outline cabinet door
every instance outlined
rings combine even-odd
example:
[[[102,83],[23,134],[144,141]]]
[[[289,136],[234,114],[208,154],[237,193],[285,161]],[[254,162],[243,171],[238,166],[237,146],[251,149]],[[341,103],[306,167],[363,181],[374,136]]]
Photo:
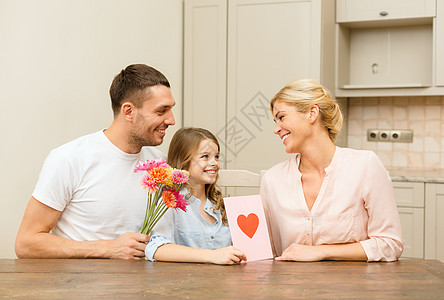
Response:
[[[399,212],[402,230],[402,234],[404,242],[404,249],[401,257],[410,258],[424,258],[424,209],[420,208],[398,207],[398,212]]]
[[[438,86],[444,86],[444,1],[437,1],[437,6],[436,29],[436,84]]]
[[[204,127],[215,134],[226,124],[226,54],[227,0],[186,0],[184,10],[184,126]],[[222,157],[225,150],[221,144]]]
[[[404,249],[402,257],[417,258],[424,258],[424,183],[416,182],[393,182],[395,200],[397,205],[401,223],[403,240],[404,240]]]
[[[361,21],[378,20],[404,18],[431,17],[435,16],[435,0],[371,0],[373,1],[365,0],[337,0],[337,22],[348,22]]]
[[[426,201],[425,208],[426,206],[425,217],[425,258],[432,259],[438,259],[444,262],[444,188],[444,184],[440,184],[426,183]]]
[[[237,169],[245,169],[256,172],[269,168],[273,165],[288,158],[281,141],[273,132],[274,124],[269,106],[269,101],[276,92],[288,83],[297,78],[312,78],[322,82],[321,69],[321,11],[323,3],[319,0],[310,1],[304,0],[281,1],[261,0],[229,0],[228,40],[228,72],[226,141],[227,145],[228,168]],[[325,19],[330,18],[332,28],[334,17],[334,8],[333,1],[327,1],[332,5],[331,10],[326,11]],[[334,51],[332,46],[330,53],[334,56]]]

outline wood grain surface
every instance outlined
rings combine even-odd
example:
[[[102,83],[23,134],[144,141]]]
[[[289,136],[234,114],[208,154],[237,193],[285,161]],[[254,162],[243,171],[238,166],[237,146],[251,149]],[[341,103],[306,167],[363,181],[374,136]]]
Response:
[[[444,264],[436,260],[409,260],[405,259],[392,263],[338,262],[312,262],[308,263],[290,262],[279,262],[272,260],[256,261],[239,265],[225,266],[206,264],[174,263],[96,259],[2,259],[0,263],[0,298],[45,299],[89,299],[104,298],[108,299],[139,298],[223,299],[234,298],[266,298],[270,299],[295,298],[330,299],[336,298],[353,299],[444,299]]]

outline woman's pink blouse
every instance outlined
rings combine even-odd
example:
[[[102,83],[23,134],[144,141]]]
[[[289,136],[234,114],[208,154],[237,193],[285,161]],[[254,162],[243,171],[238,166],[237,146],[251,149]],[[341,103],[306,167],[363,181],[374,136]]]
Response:
[[[337,147],[331,164],[325,169],[326,174],[316,200],[311,210],[308,210],[302,187],[301,174],[298,169],[300,155],[276,165],[267,171],[262,178],[261,189],[261,196],[266,214],[273,248],[275,255],[280,256],[285,249],[293,243],[308,245],[339,244],[345,243],[360,242],[367,256],[368,261],[395,261],[400,257],[403,247],[400,219],[394,199],[393,187],[388,172],[374,152]]]

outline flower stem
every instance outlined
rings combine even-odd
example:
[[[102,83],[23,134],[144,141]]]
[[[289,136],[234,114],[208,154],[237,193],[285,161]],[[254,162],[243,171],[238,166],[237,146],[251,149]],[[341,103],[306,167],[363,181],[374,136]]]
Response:
[[[159,213],[159,211],[163,209],[163,207],[166,207],[164,203],[159,201],[152,211],[150,213],[150,219],[148,225],[148,226],[151,230],[154,226],[153,223],[155,223],[157,221]]]
[[[152,223],[152,227],[153,228],[149,229],[149,233],[152,230],[157,223],[162,217],[166,212],[169,209],[167,208],[169,207],[165,206],[158,216],[159,217],[155,220],[154,221],[153,225]]]
[[[153,210],[155,209],[157,203],[156,199],[157,200],[159,192],[159,188],[155,193],[154,196],[150,193],[149,193],[144,221],[141,231],[141,233],[146,234],[147,234],[148,231],[150,226],[148,225],[153,222],[152,221]]]

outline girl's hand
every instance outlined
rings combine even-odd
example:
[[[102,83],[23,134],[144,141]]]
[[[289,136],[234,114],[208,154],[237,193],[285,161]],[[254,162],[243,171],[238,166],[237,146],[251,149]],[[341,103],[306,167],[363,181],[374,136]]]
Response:
[[[227,246],[229,247],[221,248],[216,250],[212,250],[211,253],[210,262],[216,264],[228,264],[226,265],[238,264],[242,261],[246,261],[247,259],[244,253],[238,249],[232,246]]]
[[[312,246],[304,245],[293,243],[286,249],[285,249],[280,257],[276,257],[275,260],[288,261],[319,261],[324,259],[321,247],[317,246]]]

